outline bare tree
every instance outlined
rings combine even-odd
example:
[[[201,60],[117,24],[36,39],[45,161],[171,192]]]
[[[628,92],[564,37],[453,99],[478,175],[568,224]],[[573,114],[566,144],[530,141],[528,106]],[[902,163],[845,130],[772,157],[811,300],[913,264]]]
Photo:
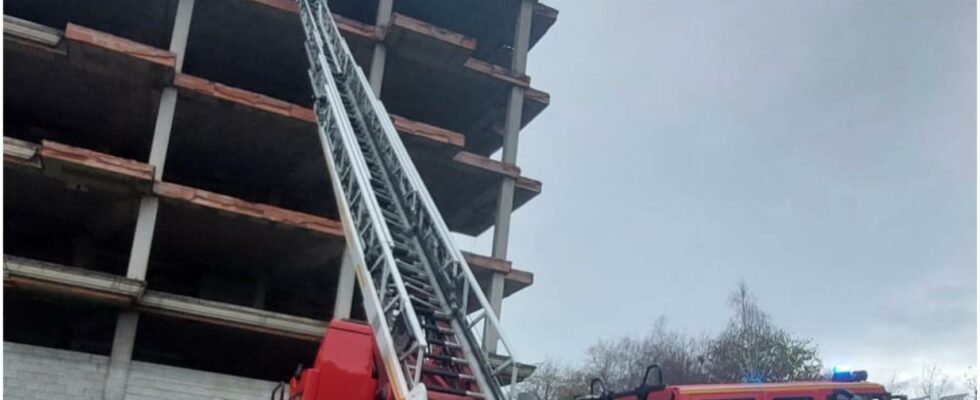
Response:
[[[935,365],[924,366],[918,384],[918,396],[927,398],[929,400],[938,400],[946,395],[951,388],[952,384],[948,375],[944,374],[941,368]]]
[[[910,380],[902,380],[898,377],[897,370],[893,370],[892,373],[884,385],[886,389],[891,393],[896,394],[901,394],[905,393],[908,389],[910,385]]]
[[[973,400],[977,400],[977,375],[975,371],[972,366],[964,373],[963,380],[964,386],[967,390],[970,397],[971,396]]]
[[[549,360],[544,362],[537,366],[533,375],[520,384],[519,392],[526,392],[534,394],[539,400],[562,400],[574,398],[576,396],[587,392],[583,382],[584,378],[580,376],[581,372]]]
[[[662,366],[667,384],[684,384],[718,382],[741,382],[747,375],[756,374],[764,381],[778,381],[814,379],[820,376],[821,363],[816,353],[816,348],[809,340],[795,338],[772,324],[767,314],[758,307],[745,284],[741,282],[729,299],[734,313],[725,331],[715,338],[693,336],[669,328],[665,318],[659,318],[647,334],[639,337],[625,337],[600,341],[587,350],[583,366],[575,368],[562,366],[552,362],[544,362],[529,379],[522,383],[521,390],[532,393],[542,400],[564,400],[588,393],[591,379],[600,377],[611,390],[629,389],[640,384],[646,367],[652,363]]]
[[[638,338],[625,337],[609,341],[602,341],[588,350],[584,371],[587,375],[602,378],[610,388],[624,389],[636,386],[641,382],[646,367],[652,364],[659,364],[665,371],[665,380],[671,384],[702,383],[707,382],[707,375],[703,372],[702,355],[706,347],[706,339],[699,339],[668,328],[665,318],[660,317],[646,336]]]
[[[740,282],[730,297],[729,303],[735,313],[720,336],[711,342],[707,352],[707,364],[711,380],[723,382],[737,382],[748,381],[773,382],[816,379],[820,379],[822,363],[817,355],[817,350],[810,340],[795,338],[772,324],[768,315],[758,305],[744,282]]]

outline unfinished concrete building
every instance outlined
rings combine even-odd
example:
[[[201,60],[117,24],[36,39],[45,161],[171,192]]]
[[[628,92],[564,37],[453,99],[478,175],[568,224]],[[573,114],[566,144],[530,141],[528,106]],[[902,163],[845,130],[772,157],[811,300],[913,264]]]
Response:
[[[316,130],[301,29],[295,4],[288,0],[7,0],[4,4],[4,383],[5,399],[91,399],[264,399],[276,381],[288,378],[298,364],[310,364],[329,319],[363,316],[351,266],[343,262],[344,238]],[[525,71],[527,53],[556,21],[557,11],[535,0],[330,0],[331,7],[353,52],[387,109],[449,227],[460,234],[477,235],[492,229],[494,240],[492,254],[465,254],[498,313],[504,298],[532,284],[533,274],[512,264],[506,255],[511,213],[541,192],[541,183],[522,174],[515,161],[520,130],[548,105],[549,95],[533,87]]]

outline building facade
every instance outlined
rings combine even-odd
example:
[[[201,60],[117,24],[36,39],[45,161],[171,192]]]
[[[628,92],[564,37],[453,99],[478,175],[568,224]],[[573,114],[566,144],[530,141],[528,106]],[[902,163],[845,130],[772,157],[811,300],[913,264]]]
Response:
[[[265,399],[276,381],[285,379],[301,364],[310,364],[329,319],[363,317],[351,267],[344,260],[344,239],[315,126],[302,33],[295,3],[288,0],[9,0],[4,3],[4,398],[89,399]],[[532,87],[525,72],[527,53],[556,20],[557,11],[534,0],[330,0],[330,6],[355,56],[385,105],[450,229],[463,235],[494,234],[491,254],[465,254],[493,306],[499,311],[504,298],[532,284],[533,274],[513,266],[506,253],[511,213],[541,192],[541,183],[522,174],[516,162],[519,131],[549,104],[549,95]]]

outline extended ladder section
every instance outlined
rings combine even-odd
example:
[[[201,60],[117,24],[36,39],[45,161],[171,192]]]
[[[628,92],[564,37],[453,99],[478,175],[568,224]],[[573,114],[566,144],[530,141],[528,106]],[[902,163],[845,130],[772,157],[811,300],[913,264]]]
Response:
[[[479,339],[487,328],[500,332],[499,322],[462,255],[452,243],[448,229],[395,130],[387,111],[373,93],[365,76],[354,60],[324,0],[299,0],[299,10],[304,30],[320,138],[336,196],[350,254],[363,295],[368,321],[373,330],[393,394],[400,399],[507,399],[515,387],[517,367],[512,351],[500,333],[497,345],[501,353],[493,359],[481,348]]]

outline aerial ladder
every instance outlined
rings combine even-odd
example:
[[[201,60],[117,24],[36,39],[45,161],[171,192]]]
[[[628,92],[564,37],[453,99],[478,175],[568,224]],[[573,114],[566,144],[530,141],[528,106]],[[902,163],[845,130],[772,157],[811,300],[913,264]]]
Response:
[[[384,388],[382,397],[392,399],[511,399],[517,378],[517,361],[500,328],[500,323],[464,258],[451,241],[450,233],[398,135],[382,102],[376,97],[338,29],[325,0],[297,0],[304,33],[319,136],[328,167],[346,239],[347,247],[363,297],[367,321],[372,333],[379,385]],[[298,374],[290,385],[289,399],[319,399],[329,396],[312,397],[314,392],[324,393],[324,388],[313,388],[316,374],[336,366],[337,360],[323,355],[335,350],[322,345],[316,366]],[[494,360],[483,348],[479,339],[488,328],[500,333]],[[344,329],[328,330],[325,340],[344,333]]]

